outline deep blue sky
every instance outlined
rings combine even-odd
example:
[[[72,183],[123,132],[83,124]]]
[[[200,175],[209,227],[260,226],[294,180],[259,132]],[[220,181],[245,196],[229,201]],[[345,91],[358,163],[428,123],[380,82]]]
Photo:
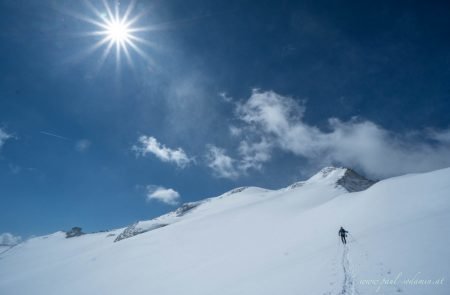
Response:
[[[320,165],[306,167],[307,158],[285,151],[275,150],[262,169],[250,169],[248,173],[232,179],[218,177],[207,165],[204,158],[208,144],[218,146],[235,155],[239,141],[229,134],[229,125],[237,124],[235,102],[245,103],[255,88],[291,97],[306,107],[303,122],[327,132],[329,118],[334,117],[346,122],[355,116],[371,122],[393,134],[415,134],[429,130],[444,130],[450,127],[450,5],[444,1],[228,1],[194,0],[138,1],[132,14],[147,11],[138,21],[138,26],[151,26],[154,30],[138,33],[155,46],[139,45],[152,61],[132,52],[133,67],[122,60],[119,69],[115,57],[109,56],[101,67],[97,65],[103,49],[84,54],[100,37],[83,35],[97,28],[74,15],[96,16],[80,1],[36,1],[0,0],[0,128],[12,136],[0,149],[0,231],[26,236],[66,229],[76,225],[92,231],[122,226],[172,210],[172,206],[155,201],[146,202],[145,186],[150,185],[171,188],[179,192],[182,203],[220,194],[237,186],[252,185],[274,188],[282,187],[311,174]],[[141,135],[151,136],[171,149],[181,148],[196,161],[184,168],[162,161],[153,155],[138,158],[132,149]],[[81,139],[91,143],[82,152],[75,147]],[[234,101],[228,104],[220,95],[223,91]],[[92,3],[102,10],[101,0]],[[419,135],[415,142],[429,140]],[[122,0],[122,8],[129,3]]]

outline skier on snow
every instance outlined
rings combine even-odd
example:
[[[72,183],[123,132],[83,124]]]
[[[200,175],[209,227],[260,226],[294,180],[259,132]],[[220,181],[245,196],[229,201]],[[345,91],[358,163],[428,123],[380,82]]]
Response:
[[[346,238],[348,231],[347,231],[341,226],[340,230],[339,231],[339,235],[341,238],[342,243],[345,244],[346,244]]]

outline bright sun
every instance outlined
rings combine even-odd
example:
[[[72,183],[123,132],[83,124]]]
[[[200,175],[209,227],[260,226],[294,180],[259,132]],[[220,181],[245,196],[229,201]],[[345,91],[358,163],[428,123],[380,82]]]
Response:
[[[120,43],[129,42],[130,42],[130,32],[129,28],[126,24],[119,22],[112,22],[112,23],[108,25],[107,31],[107,35],[112,41]]]
[[[136,24],[143,15],[143,13],[132,16],[136,0],[130,0],[129,4],[125,9],[121,10],[119,1],[114,1],[114,9],[111,8],[107,0],[103,0],[103,7],[99,8],[95,6],[87,0],[85,1],[91,11],[95,14],[96,18],[90,18],[86,16],[74,15],[78,18],[96,26],[97,30],[87,34],[101,37],[95,44],[88,49],[88,52],[92,52],[102,47],[104,48],[103,52],[99,61],[99,67],[103,64],[111,52],[115,49],[116,63],[120,64],[122,55],[125,56],[129,65],[133,66],[131,55],[132,51],[149,61],[151,61],[148,55],[140,47],[140,45],[153,45],[148,41],[136,35],[140,33],[152,30],[150,27],[137,27]]]

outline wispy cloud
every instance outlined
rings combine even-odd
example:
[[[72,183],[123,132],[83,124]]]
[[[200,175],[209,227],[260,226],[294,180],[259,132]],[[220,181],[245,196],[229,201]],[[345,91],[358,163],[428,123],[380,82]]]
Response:
[[[237,136],[235,137],[242,135],[242,129],[239,128],[235,126],[231,125],[230,127],[229,125],[229,131],[232,136]]]
[[[150,185],[148,186],[147,187],[147,201],[151,201],[154,200],[170,205],[175,205],[179,204],[180,198],[180,194],[176,191],[174,189],[162,187],[163,186],[156,186]]]
[[[13,163],[9,163],[9,170],[11,174],[16,175],[20,174],[23,172],[27,172],[31,173],[33,172],[37,172],[37,170],[36,168],[28,167],[23,167],[19,165],[17,165]]]
[[[250,142],[246,140],[241,141],[237,151],[238,155],[237,159],[228,155],[226,150],[213,145],[208,145],[207,147],[206,160],[208,167],[212,169],[215,176],[221,178],[236,179],[241,176],[247,174],[249,170],[261,170],[263,166],[263,163],[269,161],[271,157],[272,146],[265,139],[259,140],[261,141]]]
[[[91,145],[91,141],[90,141],[86,139],[80,139],[82,140],[78,140],[75,145],[75,149],[80,152],[84,152],[88,150],[89,149]]]
[[[193,160],[192,158],[188,157],[184,150],[180,148],[173,149],[169,148],[157,141],[157,139],[151,136],[141,136],[138,140],[138,144],[133,146],[132,148],[136,153],[138,155],[146,156],[148,153],[152,154],[162,161],[176,164],[178,167],[183,168],[190,164]]]
[[[0,234],[0,245],[7,246],[13,246],[17,244],[21,241],[21,237],[19,236],[14,236],[13,234],[9,233],[4,233]]]
[[[256,141],[246,140],[241,141],[238,150],[241,159],[238,166],[240,171],[246,172],[251,169],[260,170],[262,169],[263,163],[268,162],[271,158],[271,154],[272,144],[264,137]]]
[[[4,129],[0,128],[0,150],[6,142],[7,141],[13,138],[14,138],[11,134],[7,133]]]
[[[233,98],[230,96],[225,92],[220,92],[219,95],[223,100],[225,102],[229,103],[233,102]]]
[[[302,103],[290,97],[281,95],[271,91],[264,91],[254,90],[248,100],[236,105],[237,118],[242,124],[240,128],[242,135],[237,151],[238,158],[211,162],[210,167],[219,172],[223,165],[229,173],[222,173],[234,178],[250,169],[261,169],[265,163],[271,159],[271,155],[277,151],[288,152],[306,159],[316,168],[320,166],[338,164],[357,168],[374,177],[384,177],[406,173],[427,171],[450,166],[450,130],[433,130],[413,131],[406,134],[398,134],[385,129],[371,121],[355,118],[345,122],[335,118],[329,118],[326,130],[304,122],[303,118],[306,108]],[[226,151],[216,147],[212,154],[217,155],[216,159],[221,159]],[[222,162],[226,164],[216,164]]]
[[[240,172],[236,166],[236,160],[227,155],[225,150],[217,147],[213,145],[209,145],[207,148],[207,152],[206,157],[207,164],[214,172],[216,177],[235,179],[240,175]]]
[[[22,171],[22,167],[21,166],[10,163],[9,166],[10,171],[11,173],[16,175],[20,173]]]

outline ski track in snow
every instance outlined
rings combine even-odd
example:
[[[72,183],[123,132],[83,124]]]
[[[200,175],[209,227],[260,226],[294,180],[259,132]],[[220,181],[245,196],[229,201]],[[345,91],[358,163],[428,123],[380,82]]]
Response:
[[[349,257],[349,250],[348,245],[344,245],[344,248],[342,258],[342,265],[344,273],[344,279],[342,289],[342,291],[338,294],[343,295],[357,295],[358,293],[356,290],[354,276],[352,271],[350,262]]]

